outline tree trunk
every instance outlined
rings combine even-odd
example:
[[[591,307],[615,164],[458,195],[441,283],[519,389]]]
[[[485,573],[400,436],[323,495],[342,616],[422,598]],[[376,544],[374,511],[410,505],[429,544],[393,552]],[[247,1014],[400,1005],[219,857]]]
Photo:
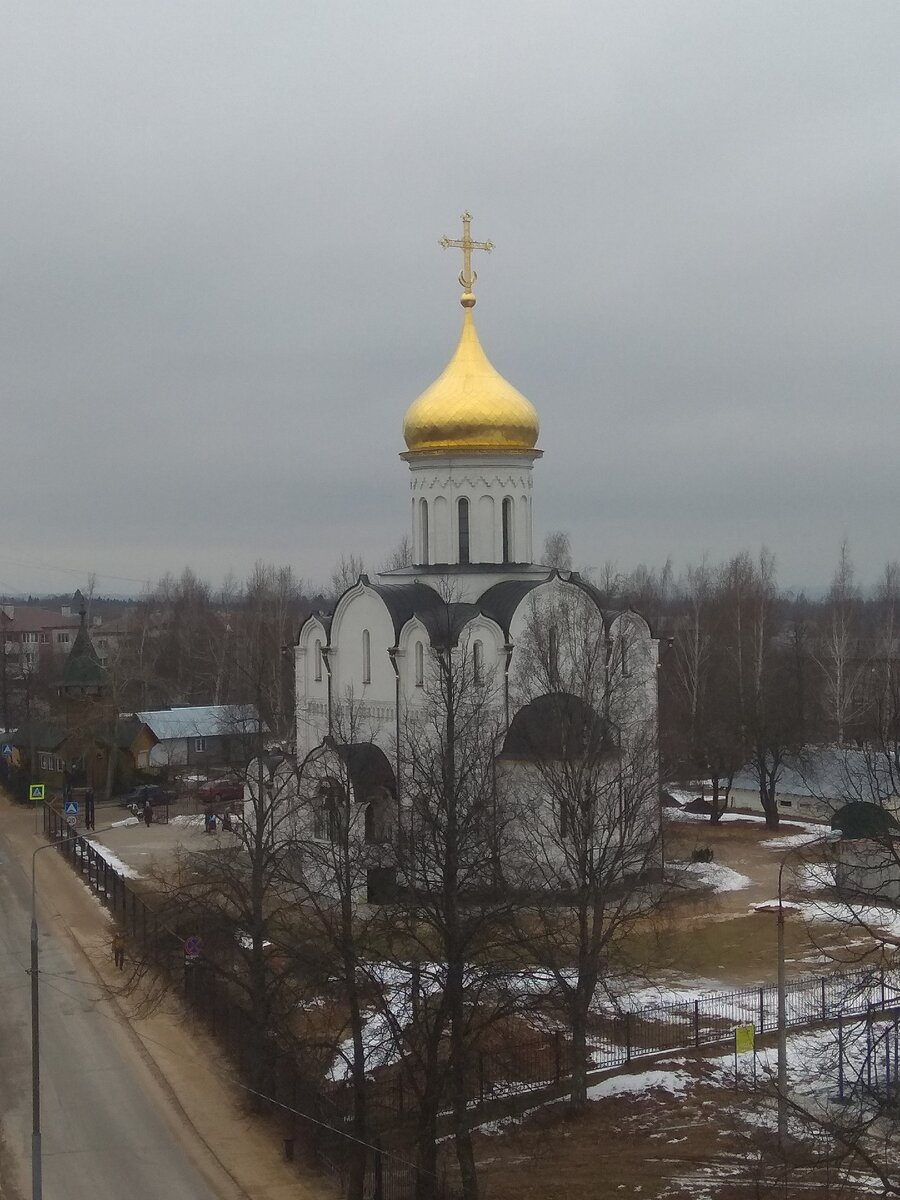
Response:
[[[587,1014],[583,1005],[579,1002],[571,1016],[572,1046],[572,1066],[570,1096],[570,1105],[579,1110],[585,1109],[587,1101]]]
[[[713,773],[712,780],[712,802],[711,823],[717,826],[720,822],[722,811],[720,808],[720,781],[718,776]]]

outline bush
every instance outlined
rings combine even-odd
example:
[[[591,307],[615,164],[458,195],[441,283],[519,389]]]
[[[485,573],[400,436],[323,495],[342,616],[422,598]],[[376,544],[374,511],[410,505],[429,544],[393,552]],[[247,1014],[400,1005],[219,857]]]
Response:
[[[691,858],[691,862],[704,863],[712,862],[714,855],[712,848],[708,847],[697,847],[692,851]]]

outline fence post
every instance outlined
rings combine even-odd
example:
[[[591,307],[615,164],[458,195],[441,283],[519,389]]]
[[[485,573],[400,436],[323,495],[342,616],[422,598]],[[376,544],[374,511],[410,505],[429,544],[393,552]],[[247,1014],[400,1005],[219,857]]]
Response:
[[[821,981],[821,1004],[822,1016],[823,1022],[827,1017],[826,990],[826,981],[825,976],[822,976]]]
[[[761,1033],[765,1030],[765,989],[762,985],[759,989],[759,1027]]]
[[[885,978],[883,964],[880,969],[880,981],[881,1003],[882,1009],[885,1005]]]
[[[699,1000],[694,1000],[694,1037],[695,1047],[699,1047],[700,1043],[699,1010]]]
[[[554,1033],[555,1072],[555,1082],[559,1082],[562,1072],[561,1034],[561,1032],[558,1028]]]
[[[627,1010],[625,1016],[626,1040],[626,1062],[630,1062],[632,1049],[631,1044],[631,1011]]]
[[[483,1104],[484,1098],[484,1087],[485,1083],[484,1064],[484,1052],[479,1050],[478,1055],[478,1071],[479,1093],[479,1102]]]

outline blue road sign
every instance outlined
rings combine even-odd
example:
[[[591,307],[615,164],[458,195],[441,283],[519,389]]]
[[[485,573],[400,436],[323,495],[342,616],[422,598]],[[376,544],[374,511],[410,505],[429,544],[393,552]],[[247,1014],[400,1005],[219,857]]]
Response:
[[[11,758],[13,753],[12,745],[8,743],[4,743],[0,751],[0,755],[6,758]]]
[[[184,941],[184,953],[187,958],[195,958],[200,955],[202,948],[202,941],[200,937],[196,935],[191,935]]]
[[[77,801],[71,800],[64,801],[64,813],[67,815],[77,815],[79,806]]]

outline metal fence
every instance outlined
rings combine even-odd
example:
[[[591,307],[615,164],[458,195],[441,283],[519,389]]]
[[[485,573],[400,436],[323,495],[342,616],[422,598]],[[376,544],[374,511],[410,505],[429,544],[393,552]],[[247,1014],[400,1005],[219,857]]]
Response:
[[[89,841],[73,833],[56,807],[45,806],[45,832],[146,953],[150,951],[228,1052],[245,1081],[250,1080],[261,1105],[277,1115],[285,1131],[286,1147],[300,1131],[292,1113],[309,1118],[315,1135],[307,1139],[319,1164],[339,1175],[347,1173],[352,1093],[348,1083],[325,1084],[301,1065],[303,1048],[278,1045],[271,1039],[260,1039],[251,1016],[207,963],[185,957],[182,935],[167,925]],[[730,1041],[735,1025],[752,1023],[760,1034],[777,1029],[777,989],[771,985],[703,995],[685,1002],[646,1004],[631,1010],[609,1004],[595,1012],[587,1046],[592,1071],[617,1067],[643,1057]],[[562,1084],[573,1068],[573,1047],[564,1028],[525,1038],[520,1029],[471,1055],[468,1086],[474,1106]],[[825,975],[796,977],[787,981],[787,1025],[793,1028],[871,1013],[900,1001],[900,970],[861,968]],[[371,1111],[384,1131],[401,1124],[417,1100],[402,1063],[376,1073],[367,1086]],[[366,1195],[381,1200],[402,1200],[412,1193],[415,1170],[396,1156],[372,1150],[367,1152]],[[438,1193],[449,1196],[450,1187],[444,1180]]]

